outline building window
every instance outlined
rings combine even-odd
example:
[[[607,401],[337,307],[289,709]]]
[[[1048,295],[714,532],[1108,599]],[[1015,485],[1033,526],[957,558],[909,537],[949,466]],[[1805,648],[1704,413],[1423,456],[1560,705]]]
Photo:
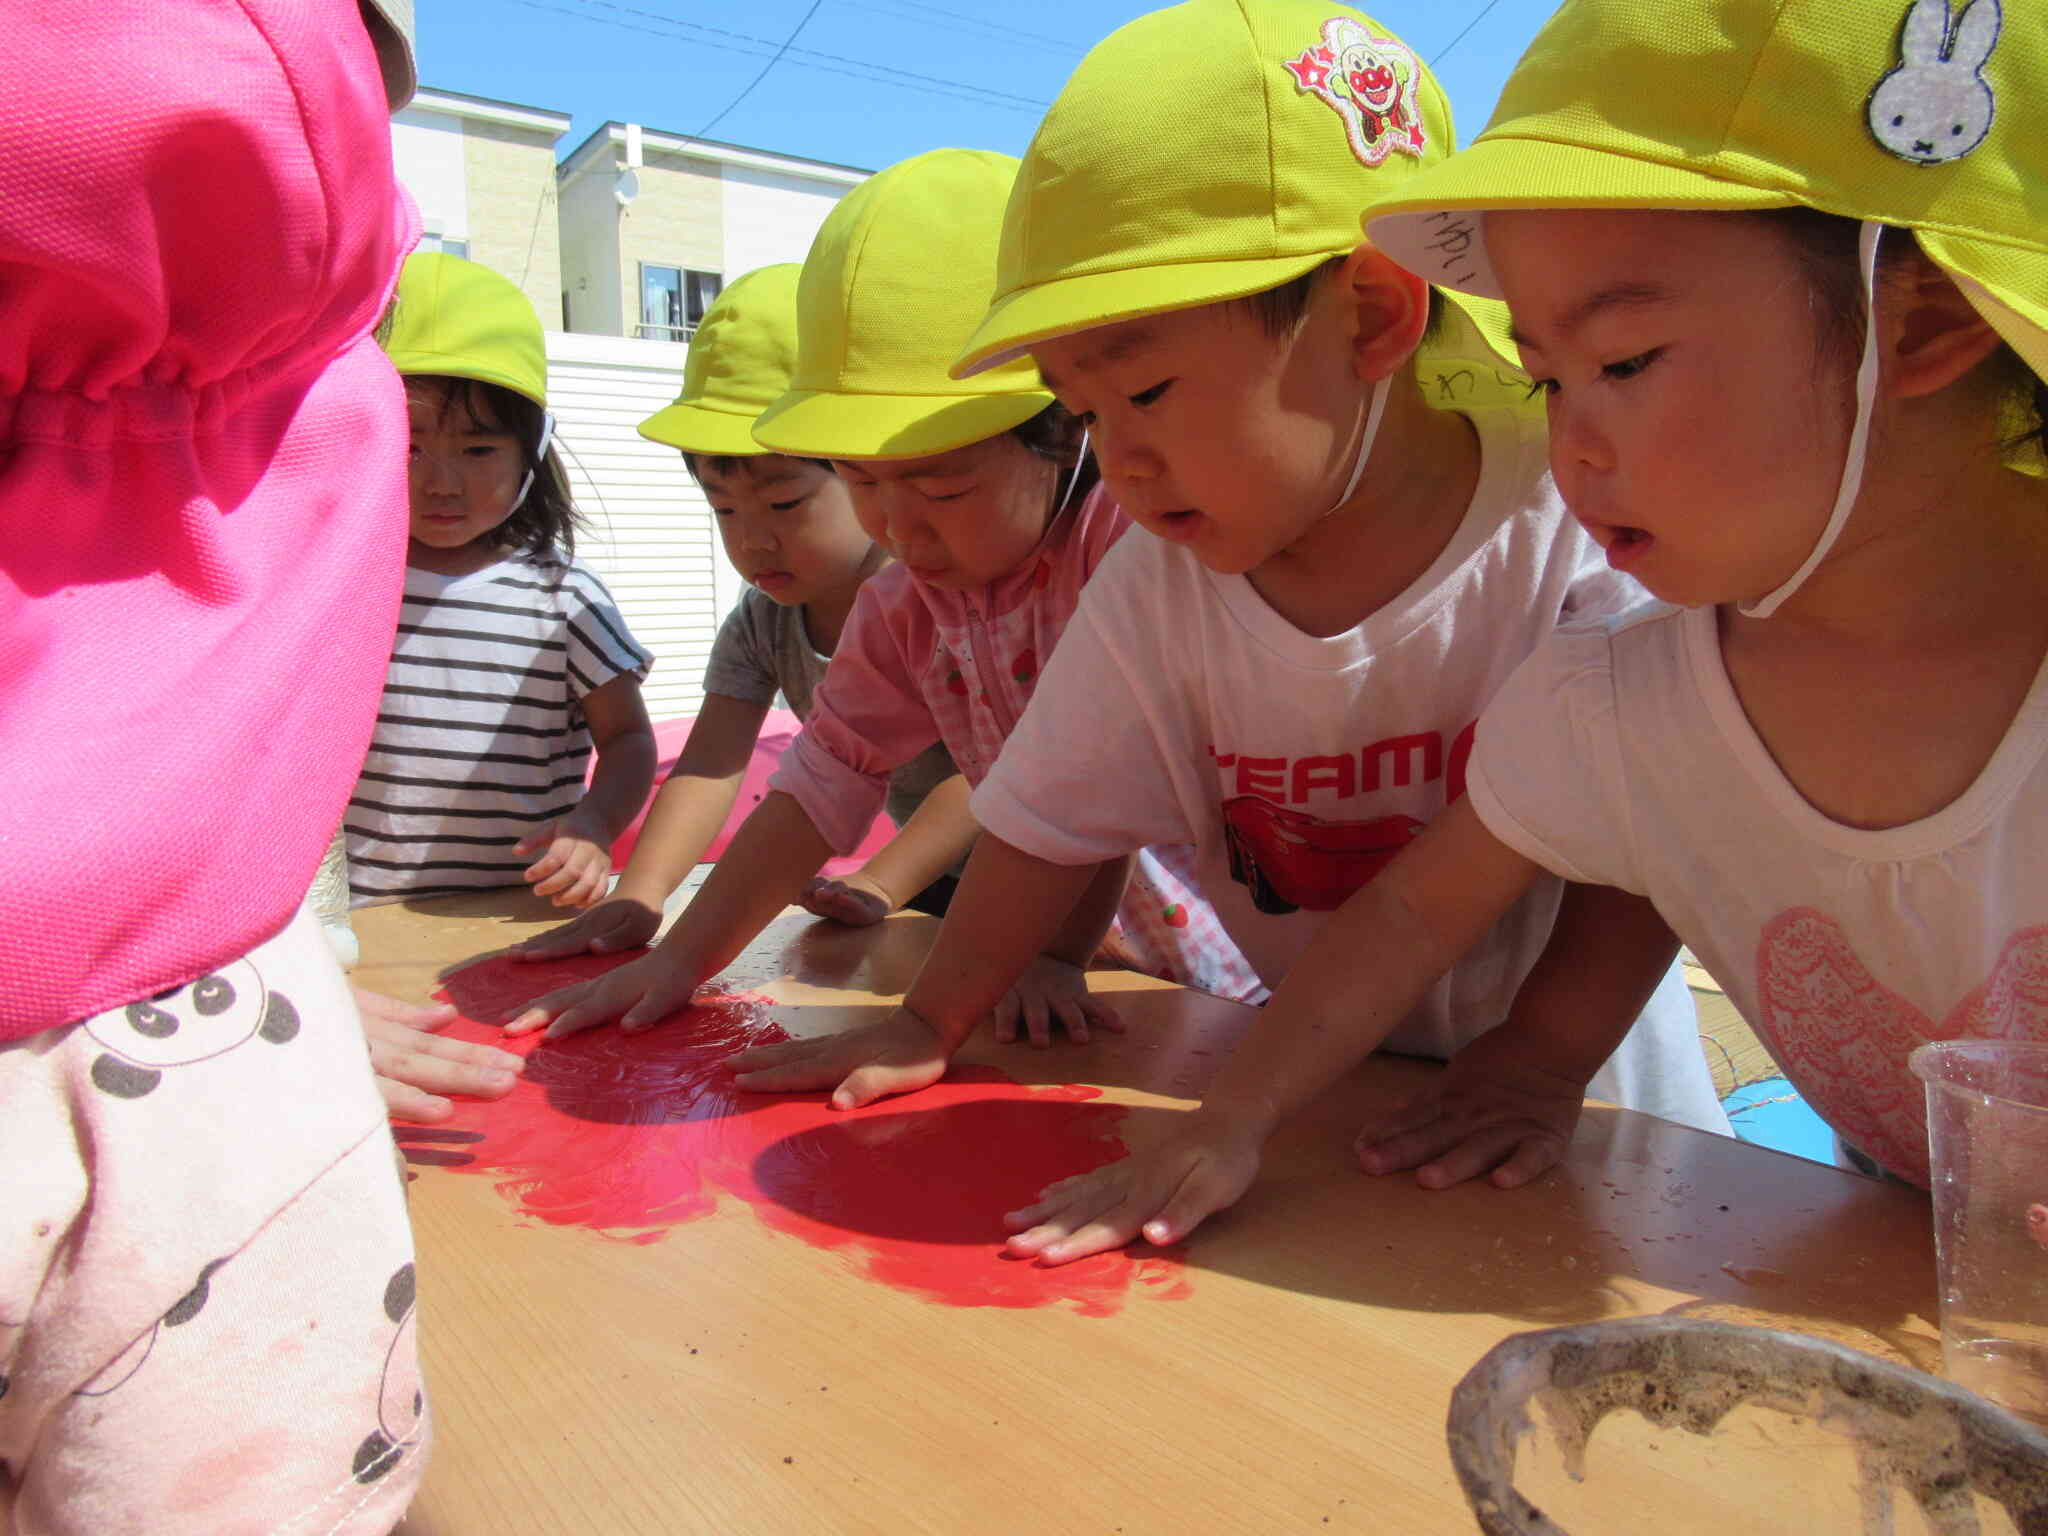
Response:
[[[467,240],[450,239],[436,234],[424,234],[415,248],[419,251],[438,251],[463,259],[468,259],[469,251]]]
[[[646,263],[641,263],[641,311],[637,334],[647,339],[687,340],[723,287],[721,274]]]

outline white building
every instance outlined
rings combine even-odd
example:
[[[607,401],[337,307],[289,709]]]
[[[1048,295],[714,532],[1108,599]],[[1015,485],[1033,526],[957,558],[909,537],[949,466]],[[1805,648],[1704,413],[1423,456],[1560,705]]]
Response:
[[[607,122],[556,165],[554,147],[571,123],[563,113],[424,88],[392,124],[395,167],[422,210],[426,248],[446,249],[512,277],[534,304],[547,334],[550,402],[578,501],[591,526],[577,552],[606,580],[636,636],[657,658],[645,695],[656,720],[695,713],[701,700],[701,676],[719,622],[741,591],[724,558],[707,507],[676,452],[639,438],[636,424],[679,393],[689,333],[726,280],[762,265],[802,260],[817,229],[837,200],[868,172]]]

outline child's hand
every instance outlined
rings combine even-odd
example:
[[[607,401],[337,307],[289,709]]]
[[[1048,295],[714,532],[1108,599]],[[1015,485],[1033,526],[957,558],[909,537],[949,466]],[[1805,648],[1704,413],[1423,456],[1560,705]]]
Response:
[[[737,1086],[748,1091],[775,1092],[833,1089],[831,1104],[838,1109],[856,1108],[886,1096],[911,1092],[933,1084],[944,1075],[950,1053],[941,1036],[910,1009],[900,1007],[884,1019],[836,1035],[757,1046],[729,1058]]]
[[[616,897],[596,905],[563,925],[512,946],[508,953],[514,960],[551,960],[587,953],[601,954],[614,953],[646,945],[660,928],[661,912],[636,900]]]
[[[486,1045],[440,1038],[432,1033],[457,1017],[452,1005],[418,1006],[352,986],[377,1084],[391,1113],[412,1121],[431,1122],[447,1118],[454,1106],[436,1094],[459,1093],[494,1099],[509,1092],[524,1064],[520,1056]]]
[[[870,926],[881,921],[895,909],[895,900],[875,882],[855,871],[840,878],[817,877],[812,879],[798,898],[798,904],[819,917],[857,927]]]
[[[588,907],[605,895],[611,872],[609,842],[599,829],[586,825],[576,811],[538,827],[514,847],[520,855],[541,854],[523,873],[523,879],[533,886],[536,894],[550,897],[554,905],[564,907]]]
[[[995,1038],[1000,1043],[1014,1042],[1023,1032],[1034,1047],[1048,1047],[1055,1022],[1075,1044],[1089,1043],[1091,1025],[1121,1034],[1125,1027],[1112,1006],[1088,993],[1085,973],[1081,967],[1041,954],[1005,995],[994,1010]]]
[[[1164,1141],[1118,1162],[1047,1186],[1036,1204],[1004,1215],[1010,1253],[1049,1265],[1062,1264],[1129,1243],[1139,1237],[1158,1246],[1181,1241],[1208,1216],[1235,1203],[1256,1178],[1268,1123],[1201,1108]]]
[[[633,1033],[647,1029],[688,1006],[700,982],[694,967],[659,949],[603,975],[542,995],[503,1027],[507,1035],[527,1033],[546,1025],[546,1039],[560,1039],[589,1028],[616,1020],[624,1032]]]
[[[1445,1188],[1485,1173],[1498,1189],[1518,1188],[1558,1162],[1569,1145],[1581,1113],[1585,1083],[1532,1060],[1514,1042],[1511,1026],[1503,1025],[1477,1038],[1455,1055],[1438,1083],[1359,1135],[1354,1146],[1362,1169],[1376,1175],[1418,1167],[1417,1182],[1427,1188]]]

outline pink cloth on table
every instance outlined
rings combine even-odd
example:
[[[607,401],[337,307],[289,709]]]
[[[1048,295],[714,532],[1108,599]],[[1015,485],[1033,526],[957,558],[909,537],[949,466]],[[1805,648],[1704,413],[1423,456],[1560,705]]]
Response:
[[[785,749],[797,738],[802,722],[792,711],[772,708],[765,719],[731,814],[703,856],[703,862],[713,862],[720,856],[743,821],[761,801]],[[824,865],[820,873],[834,876],[860,867],[895,835],[895,824],[884,814],[875,816],[850,856],[835,856]],[[686,742],[695,716],[656,723],[655,732],[659,761],[654,781],[659,790]],[[645,806],[611,847],[614,867],[622,870],[636,844],[649,807]]]
[[[418,224],[392,174],[385,88],[355,0],[275,0],[156,6],[44,0],[8,13],[0,143],[0,777],[0,1040],[20,1038],[189,981],[279,932],[299,905],[339,819],[369,738],[395,625],[406,535],[405,414],[396,376],[370,337]]]

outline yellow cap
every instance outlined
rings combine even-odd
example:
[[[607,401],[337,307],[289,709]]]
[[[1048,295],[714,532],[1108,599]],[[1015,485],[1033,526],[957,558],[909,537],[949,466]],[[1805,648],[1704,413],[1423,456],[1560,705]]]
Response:
[[[789,263],[755,269],[726,287],[708,309],[690,341],[681,392],[676,401],[639,423],[638,432],[649,440],[690,452],[726,456],[757,456],[769,451],[755,441],[751,432],[756,418],[788,390],[797,355],[797,294],[801,265]]]
[[[1053,402],[1028,358],[963,383],[951,379],[947,370],[983,313],[994,276],[997,241],[1018,162],[1007,155],[943,148],[900,162],[857,186],[827,216],[804,262],[798,296],[799,336],[797,367],[788,392],[756,420],[754,438],[770,450],[807,456],[850,459],[924,457],[992,437],[1023,423]]]
[[[1455,137],[1449,105],[1423,63],[1390,30],[1363,14],[1320,0],[1193,0],[1133,20],[1090,51],[1049,111],[1026,154],[1005,221],[993,302],[954,368],[962,376],[1017,356],[1037,342],[1140,316],[1242,297],[1279,286],[1359,244],[1358,211],[1450,153]],[[1512,365],[1505,312],[1496,305],[1465,301],[1472,322]]]
[[[414,252],[403,265],[383,346],[399,374],[459,377],[502,386],[546,407],[546,363],[541,324],[531,304],[513,282],[487,267],[440,252]]]
[[[1485,210],[1543,208],[1751,210],[1803,205],[1852,219],[1907,227],[2037,375],[2048,377],[2048,141],[2039,113],[2048,96],[2048,30],[2037,13],[2003,30],[1998,0],[1974,0],[1952,13],[1946,0],[1701,0],[1647,6],[1639,0],[1572,0],[1540,32],[1504,87],[1493,121],[1469,149],[1369,209],[1365,229],[1376,245],[1432,282],[1492,296],[1500,290],[1485,249]]]

